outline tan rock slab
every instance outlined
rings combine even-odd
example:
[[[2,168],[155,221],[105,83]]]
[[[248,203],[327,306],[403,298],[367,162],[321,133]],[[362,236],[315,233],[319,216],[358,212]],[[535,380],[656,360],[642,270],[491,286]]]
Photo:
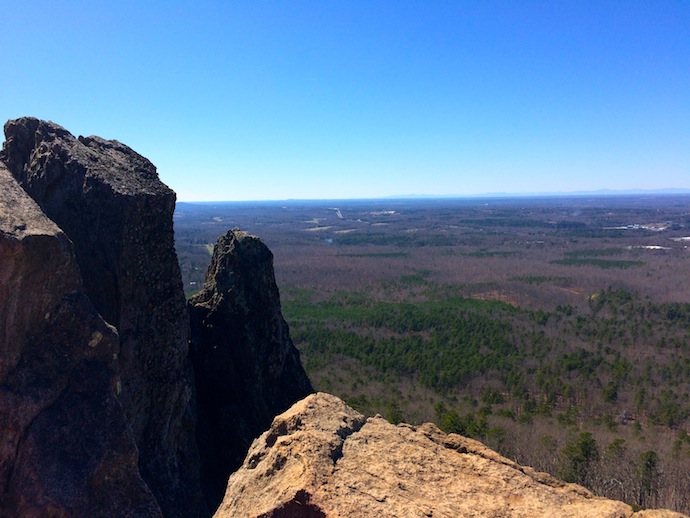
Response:
[[[225,498],[215,517],[334,517],[432,517],[436,518],[477,517],[678,517],[683,516],[666,510],[635,513],[627,504],[595,496],[583,487],[562,482],[551,476],[514,463],[476,441],[452,434],[446,435],[431,423],[416,427],[404,424],[395,426],[379,417],[364,418],[333,395],[318,393],[306,398],[275,419],[270,429],[254,442],[242,467],[230,477]]]

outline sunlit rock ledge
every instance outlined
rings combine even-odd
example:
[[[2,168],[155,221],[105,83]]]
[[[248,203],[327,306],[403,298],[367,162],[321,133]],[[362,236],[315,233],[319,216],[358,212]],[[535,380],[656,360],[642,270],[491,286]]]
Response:
[[[417,427],[404,424],[394,426],[379,416],[366,418],[333,395],[318,393],[308,396],[275,418],[270,428],[254,441],[241,468],[230,477],[224,500],[215,516],[219,518],[240,516],[269,518],[288,517],[493,517],[682,517],[679,513],[663,510],[634,512],[626,503],[598,497],[579,485],[565,483],[549,475],[514,463],[474,440],[441,432],[435,425],[428,423]]]

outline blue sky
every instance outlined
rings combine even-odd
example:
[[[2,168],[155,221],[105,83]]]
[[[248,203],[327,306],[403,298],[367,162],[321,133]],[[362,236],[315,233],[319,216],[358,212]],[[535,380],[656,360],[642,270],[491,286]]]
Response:
[[[143,1],[0,1],[0,46],[3,64],[0,91],[0,120],[27,115],[52,120],[74,133],[120,140],[156,163],[161,179],[175,190],[182,201],[376,197],[413,194],[466,195],[499,192],[567,192],[576,190],[690,188],[690,1],[404,1]]]

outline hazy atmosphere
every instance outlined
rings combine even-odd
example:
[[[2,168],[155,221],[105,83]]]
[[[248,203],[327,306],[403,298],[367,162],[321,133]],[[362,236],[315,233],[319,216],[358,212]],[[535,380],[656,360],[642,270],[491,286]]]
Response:
[[[21,2],[1,2],[0,46],[3,50],[3,85],[0,91],[0,120],[29,115],[56,122],[75,134],[96,135],[124,142],[156,164],[162,180],[178,192],[178,200],[258,200],[300,198],[359,198],[395,195],[466,195],[492,193],[567,192],[585,190],[690,188],[690,3],[684,1],[574,2],[398,2],[241,1],[237,2],[61,2],[28,0]]]

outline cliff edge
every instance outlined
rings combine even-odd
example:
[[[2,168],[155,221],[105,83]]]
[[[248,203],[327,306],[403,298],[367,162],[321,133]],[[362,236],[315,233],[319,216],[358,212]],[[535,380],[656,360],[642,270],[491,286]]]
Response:
[[[444,518],[473,517],[541,517],[679,518],[684,515],[664,510],[634,512],[627,504],[594,496],[582,486],[564,483],[550,476],[516,464],[476,441],[453,434],[445,434],[429,423],[416,427],[403,424],[396,426],[379,417],[366,418],[330,394],[318,393],[309,396],[275,418],[270,428],[253,443],[241,468],[230,477],[223,503],[214,517],[219,518],[240,516],[269,518],[424,517]]]

